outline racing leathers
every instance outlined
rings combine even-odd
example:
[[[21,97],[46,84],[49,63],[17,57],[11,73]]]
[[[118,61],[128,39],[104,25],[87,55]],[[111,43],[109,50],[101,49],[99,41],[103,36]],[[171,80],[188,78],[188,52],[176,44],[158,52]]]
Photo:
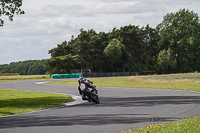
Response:
[[[90,99],[86,97],[86,91],[88,88],[92,88],[93,86],[91,83],[91,81],[84,79],[82,77],[78,79],[79,87],[78,86],[79,94],[82,95],[82,99],[85,100],[89,101],[90,102],[92,101]]]

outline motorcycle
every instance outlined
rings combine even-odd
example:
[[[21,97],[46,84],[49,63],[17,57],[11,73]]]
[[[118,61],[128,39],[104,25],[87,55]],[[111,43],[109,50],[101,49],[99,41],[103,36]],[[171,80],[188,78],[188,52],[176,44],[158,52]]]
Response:
[[[86,97],[87,95],[87,99],[88,98],[93,102],[97,104],[101,103],[100,102],[98,96],[98,92],[96,88],[97,87],[93,85],[92,86],[93,82],[88,80],[89,84],[90,82],[90,87],[87,87],[86,89],[85,84],[83,87],[82,85],[80,86],[81,92],[83,92]]]

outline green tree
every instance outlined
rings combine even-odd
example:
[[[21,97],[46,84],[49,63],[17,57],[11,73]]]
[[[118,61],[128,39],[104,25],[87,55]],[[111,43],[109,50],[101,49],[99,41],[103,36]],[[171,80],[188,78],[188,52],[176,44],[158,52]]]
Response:
[[[87,31],[82,29],[80,29],[80,33],[77,38],[74,38],[72,35],[72,39],[67,43],[66,41],[61,44],[58,44],[57,47],[50,50],[49,49],[49,54],[51,54],[51,58],[69,55],[74,56],[79,55],[79,59],[80,63],[77,64],[80,65],[75,67],[79,69],[86,69],[93,68],[94,71],[103,71],[104,57],[103,51],[106,46],[107,39],[106,34],[102,32],[98,34],[92,29]],[[57,66],[60,67],[60,65],[63,65],[63,63]],[[75,68],[71,68],[74,69],[76,69]]]
[[[118,66],[120,63],[121,58],[123,53],[122,54],[122,49],[124,46],[125,45],[121,44],[121,42],[116,39],[112,39],[109,44],[104,50],[104,52],[106,56],[107,65],[106,66],[108,67],[108,71],[113,71],[117,69],[118,71]]]
[[[169,48],[170,49],[166,50],[165,49],[161,51],[160,52],[158,56],[157,62],[158,70],[161,71],[166,71],[164,72],[170,71],[174,71],[174,70],[176,66],[176,60],[173,54],[172,55],[173,51]]]
[[[80,59],[79,55],[72,56],[71,54],[68,55],[56,57],[53,57],[49,59],[48,58],[45,65],[45,69],[46,69],[50,70],[51,74],[58,73],[70,73],[72,69],[76,69],[77,67],[78,65],[79,67],[80,62],[79,57]]]
[[[134,68],[130,66],[134,66],[134,64],[141,64],[141,56],[143,52],[144,46],[142,42],[142,33],[140,28],[139,27],[139,26],[130,25],[128,26],[121,27],[119,33],[120,31],[120,37],[123,39],[122,44],[124,44],[126,49],[130,56],[130,60],[128,61],[129,67],[133,68],[132,69],[133,70],[135,70],[138,68]],[[130,70],[132,70],[130,69],[128,69]]]
[[[3,15],[8,16],[9,20],[12,21],[13,21],[14,14],[21,15],[21,14],[25,14],[25,12],[19,8],[22,6],[22,0],[0,0],[0,17]],[[3,26],[4,22],[4,21],[1,17],[0,19],[0,26]]]
[[[200,70],[199,63],[198,63],[200,51],[200,34],[199,19],[198,14],[188,10],[182,9],[175,13],[169,13],[165,16],[164,17],[163,22],[159,24],[157,28],[160,32],[160,36],[161,38],[159,42],[159,50],[171,48],[174,52],[173,54],[174,54],[178,55],[177,60],[177,66],[178,64],[177,70],[181,71],[196,70]]]
[[[156,29],[152,28],[148,25],[146,27],[142,27],[143,40],[142,38],[144,45],[143,43],[144,47],[141,57],[141,58],[143,66],[143,71],[155,71],[155,67],[157,56],[159,53],[160,52],[158,48],[158,43],[160,39],[160,37],[158,31]]]
[[[50,53],[52,58],[53,57],[63,56],[67,54],[66,49],[67,51],[67,42],[65,41],[61,44],[57,44],[57,47],[50,50],[49,51],[49,55]]]
[[[4,65],[0,65],[0,71],[2,71],[2,70],[6,73],[19,73],[21,75],[37,75],[44,74],[48,71],[44,70],[44,65],[46,61],[45,59],[41,60],[29,60],[25,61],[13,62],[8,65],[9,64]]]
[[[156,29],[152,28],[148,25],[145,27],[139,28],[139,26],[129,25],[127,26],[122,27],[119,29],[113,28],[112,32],[108,35],[109,39],[113,40],[111,39],[115,38],[118,39],[125,47],[125,51],[127,52],[128,56],[125,57],[127,58],[123,58],[125,62],[125,71],[154,71],[155,69],[154,67],[156,63],[156,58],[159,53],[160,50],[158,49],[159,33]]]

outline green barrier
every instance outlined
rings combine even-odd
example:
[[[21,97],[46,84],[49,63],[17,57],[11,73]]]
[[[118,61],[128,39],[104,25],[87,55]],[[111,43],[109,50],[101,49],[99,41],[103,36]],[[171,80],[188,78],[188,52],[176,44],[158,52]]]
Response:
[[[52,75],[51,76],[52,79],[57,79],[61,78],[61,75],[57,74],[54,74]]]
[[[61,76],[61,78],[69,78],[69,75],[67,74],[60,74]]]
[[[77,79],[78,78],[80,77],[78,76],[83,76],[83,74],[75,74]]]
[[[69,78],[76,78],[76,75],[74,74],[68,74],[69,76]]]
[[[54,79],[67,78],[79,78],[80,75],[83,76],[83,74],[54,74],[50,76],[52,77],[50,78]]]

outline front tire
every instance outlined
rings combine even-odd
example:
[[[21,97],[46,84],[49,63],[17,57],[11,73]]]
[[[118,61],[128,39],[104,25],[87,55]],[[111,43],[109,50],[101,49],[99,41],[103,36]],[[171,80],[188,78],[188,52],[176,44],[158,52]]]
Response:
[[[99,104],[100,102],[97,95],[97,97],[96,97],[91,94],[88,95],[88,96],[94,103]]]

